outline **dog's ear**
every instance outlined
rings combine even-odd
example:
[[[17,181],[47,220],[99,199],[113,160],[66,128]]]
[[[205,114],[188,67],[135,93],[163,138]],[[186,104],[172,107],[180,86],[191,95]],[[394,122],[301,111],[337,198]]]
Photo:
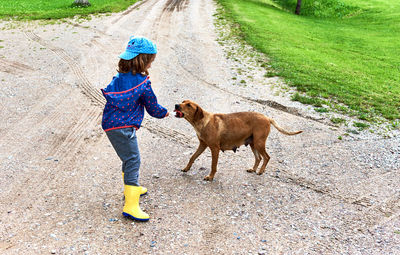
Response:
[[[194,116],[193,121],[197,121],[202,119],[204,116],[203,111],[201,107],[197,106]]]

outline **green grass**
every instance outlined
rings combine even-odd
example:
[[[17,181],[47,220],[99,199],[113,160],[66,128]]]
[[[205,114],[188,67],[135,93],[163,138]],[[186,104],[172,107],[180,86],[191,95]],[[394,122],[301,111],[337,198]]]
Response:
[[[359,122],[355,122],[353,125],[354,127],[358,127],[358,128],[360,131],[365,129],[369,127],[370,125],[363,123]]]
[[[74,0],[4,0],[0,0],[0,18],[3,19],[11,18],[19,20],[44,19],[57,19],[76,16],[74,15],[85,15],[98,13],[117,12],[124,10],[124,9],[138,1],[136,0],[89,0],[92,6],[86,7],[79,7],[73,6]]]
[[[347,121],[341,118],[334,118],[334,117],[330,119],[332,123],[337,124],[341,124],[346,122]]]
[[[315,111],[321,113],[329,112],[330,111],[326,108],[322,107],[321,107],[314,108]]]
[[[271,60],[270,64],[277,74],[285,79],[289,85],[295,87],[299,93],[294,96],[295,100],[318,107],[322,104],[327,104],[335,110],[355,115],[364,120],[371,120],[378,116],[392,121],[400,119],[400,7],[397,0],[318,0],[319,5],[313,0],[303,0],[302,16],[293,15],[296,0],[227,0],[217,0],[224,8],[223,15],[239,25],[243,38],[254,47],[268,56]]]
[[[312,16],[322,18],[330,18],[334,17],[337,18],[341,18],[349,16],[356,14],[362,10],[358,5],[353,5],[352,1],[347,2],[339,0],[304,0],[302,3],[301,11],[301,15],[306,16]],[[283,7],[287,10],[295,10],[297,2],[297,0],[271,0]]]

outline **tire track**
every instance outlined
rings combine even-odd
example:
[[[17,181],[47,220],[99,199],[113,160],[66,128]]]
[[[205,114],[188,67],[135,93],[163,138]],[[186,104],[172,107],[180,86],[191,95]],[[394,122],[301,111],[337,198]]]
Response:
[[[54,158],[59,160],[64,158],[69,155],[73,155],[74,149],[78,148],[80,143],[84,140],[83,137],[88,133],[93,130],[86,127],[93,127],[99,121],[101,113],[98,108],[93,108],[84,112],[84,113],[78,121],[70,131],[64,141],[54,149]]]
[[[376,205],[372,206],[368,211],[368,216],[373,219],[371,219],[372,225],[368,230],[372,231],[379,227],[383,226],[388,223],[396,219],[400,219],[400,192],[398,189],[394,194],[390,196],[386,199]]]
[[[61,100],[56,108],[50,108],[49,105],[52,105],[54,101],[58,98],[62,98],[61,95],[66,93],[61,91],[57,91],[54,97],[45,97],[32,107],[23,118],[19,119],[16,123],[11,123],[14,128],[6,130],[0,138],[0,142],[9,145],[13,142],[18,142],[18,140],[12,138],[15,137],[19,137],[20,134],[25,133],[27,129],[33,131],[42,130],[43,127],[48,127],[48,123],[59,123],[64,118],[62,108],[65,106],[62,104],[66,99],[65,97]],[[21,151],[21,146],[17,146],[14,150],[8,152],[12,154],[18,151]],[[27,143],[23,143],[23,147],[27,145]],[[50,112],[47,114],[43,114],[43,112]],[[36,135],[40,137],[40,134]]]
[[[168,11],[171,12],[175,11],[175,10],[179,12],[185,9],[188,5],[189,4],[187,0],[168,0],[165,7],[164,6],[164,11]]]
[[[146,119],[144,119],[142,123],[142,127],[146,128],[148,131],[161,137],[170,139],[186,147],[192,148],[191,143],[192,137],[190,137],[173,129],[168,128],[164,127],[161,127]]]
[[[21,71],[25,72],[30,71],[35,71],[35,69],[30,66],[18,62],[12,61],[10,61],[3,59],[0,58],[0,63],[1,71],[8,73],[14,74],[18,74]]]
[[[147,0],[143,0],[141,1],[140,1],[136,3],[132,6],[127,9],[126,11],[122,12],[120,16],[118,16],[115,20],[111,21],[111,24],[115,24],[119,21],[125,16],[129,14],[134,10],[137,8],[138,8],[147,2]],[[150,5],[149,7],[151,7]]]
[[[359,197],[356,198],[352,197],[346,197],[338,194],[334,191],[326,187],[324,187],[320,185],[319,184],[307,179],[306,178],[297,176],[285,171],[280,170],[282,171],[280,172],[284,172],[284,175],[280,176],[275,175],[274,178],[281,182],[294,184],[324,195],[337,200],[341,200],[346,203],[349,204],[358,205],[364,207],[370,207],[371,205],[372,204],[366,203],[361,203]]]
[[[48,48],[61,58],[65,62],[66,62],[78,79],[78,85],[82,93],[88,97],[95,105],[101,105],[101,106],[105,104],[105,100],[99,89],[94,88],[90,82],[85,76],[84,73],[77,63],[62,49],[54,46],[48,43],[43,39],[38,36],[32,32],[25,32],[25,35],[30,39],[38,43],[47,48]]]
[[[151,34],[152,30],[151,28],[155,22],[149,22],[149,15],[154,17],[158,16],[159,5],[162,4],[162,1],[152,1],[155,3],[148,3],[149,1],[145,0],[136,3],[125,11],[118,15],[115,19],[110,22],[109,27],[106,26],[105,31],[110,34],[114,34],[116,31],[121,32],[121,29],[129,33],[129,35],[148,35],[149,31]],[[130,28],[132,24],[134,24],[133,28],[136,29],[132,32]],[[134,15],[130,15],[134,10],[138,10]],[[125,24],[129,24],[128,26]]]
[[[365,217],[360,220],[367,222],[367,227],[366,231],[373,235],[376,233],[376,229],[383,227],[394,220],[398,220],[400,217],[400,191],[396,191],[393,195],[389,197],[380,203],[369,208],[367,210],[365,213]]]
[[[166,12],[167,5],[165,5],[161,13],[154,23],[153,21],[151,32],[150,35],[151,38],[155,38],[156,41],[160,43],[161,42],[160,38],[161,34],[157,31],[162,31],[161,27],[166,25],[170,25],[171,15],[171,13],[167,11]]]

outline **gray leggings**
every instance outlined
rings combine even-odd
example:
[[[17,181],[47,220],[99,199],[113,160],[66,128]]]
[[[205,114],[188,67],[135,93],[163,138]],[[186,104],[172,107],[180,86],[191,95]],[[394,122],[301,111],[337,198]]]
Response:
[[[136,133],[136,129],[132,127],[127,128],[117,129],[111,130],[106,132],[107,136],[116,152],[122,162],[122,172],[124,172],[124,181],[125,185],[139,186],[140,153],[138,146]]]

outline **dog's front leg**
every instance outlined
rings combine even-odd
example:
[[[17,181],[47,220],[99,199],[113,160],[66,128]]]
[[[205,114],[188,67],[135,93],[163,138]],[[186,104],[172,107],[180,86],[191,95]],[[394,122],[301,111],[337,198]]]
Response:
[[[181,171],[186,172],[191,168],[191,167],[194,162],[199,156],[200,154],[204,152],[204,151],[207,147],[207,145],[203,142],[200,139],[200,143],[197,150],[196,151],[192,156],[189,161],[186,167]]]
[[[211,151],[212,155],[212,162],[211,171],[209,175],[204,178],[204,180],[211,181],[212,181],[217,170],[217,166],[219,154],[219,147],[214,146],[212,147],[210,146]]]

